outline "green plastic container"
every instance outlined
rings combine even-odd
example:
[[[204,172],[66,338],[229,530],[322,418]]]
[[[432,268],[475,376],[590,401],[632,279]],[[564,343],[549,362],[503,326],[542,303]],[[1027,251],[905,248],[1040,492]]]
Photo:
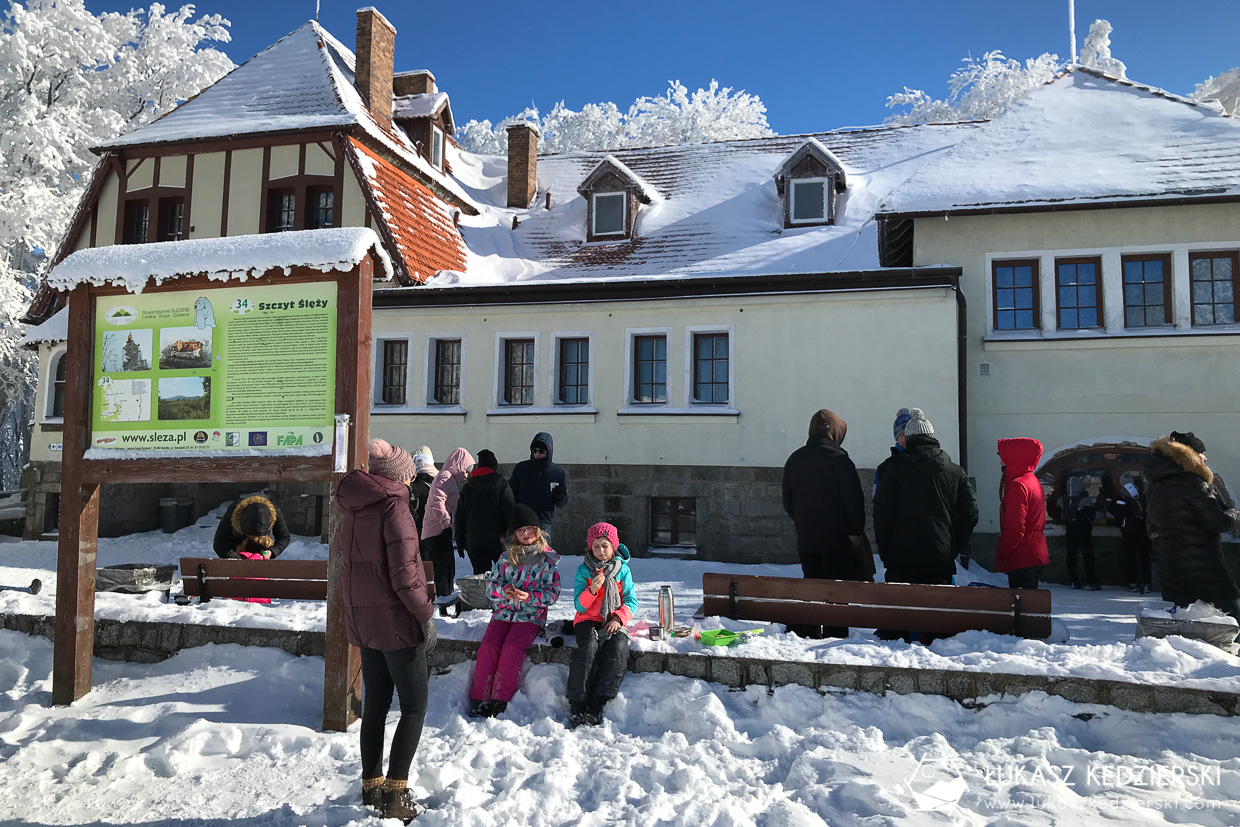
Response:
[[[736,632],[724,629],[701,631],[701,641],[704,646],[729,646],[738,642],[742,642],[752,635],[761,634],[762,629],[751,630],[746,632]]]

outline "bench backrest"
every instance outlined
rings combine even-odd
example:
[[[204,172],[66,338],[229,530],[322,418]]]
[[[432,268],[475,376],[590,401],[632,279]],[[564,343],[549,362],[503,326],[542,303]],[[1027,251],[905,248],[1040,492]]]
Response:
[[[951,635],[971,629],[1043,639],[1051,635],[1051,596],[1049,591],[960,586],[934,586],[910,584],[839,581],[713,573],[703,574],[704,615],[791,624],[842,626],[918,631],[936,635]]]
[[[326,560],[259,560],[180,557],[181,574],[185,595],[202,598],[201,584],[205,582],[208,598],[223,597],[260,597],[286,599],[325,600],[327,596],[328,564]],[[431,561],[423,561],[429,601],[434,602],[436,592]],[[200,581],[199,566],[203,570]]]

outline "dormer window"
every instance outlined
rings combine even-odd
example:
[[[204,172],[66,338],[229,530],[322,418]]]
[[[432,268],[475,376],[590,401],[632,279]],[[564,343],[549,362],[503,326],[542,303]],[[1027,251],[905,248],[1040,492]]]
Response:
[[[578,188],[578,193],[588,201],[586,242],[609,241],[631,238],[634,234],[640,205],[654,203],[661,196],[639,176],[613,156],[607,155],[586,178]]]
[[[443,169],[444,132],[438,125],[432,125],[432,131],[431,154],[431,163],[437,169]]]
[[[592,215],[593,221],[592,233],[594,236],[619,235],[625,234],[626,224],[625,220],[627,193],[621,192],[613,193],[597,193],[593,195]]]
[[[839,206],[837,194],[846,190],[846,175],[842,163],[828,148],[816,139],[810,138],[788,158],[775,174],[776,190],[784,199],[784,226],[788,228],[831,224],[835,223]]]

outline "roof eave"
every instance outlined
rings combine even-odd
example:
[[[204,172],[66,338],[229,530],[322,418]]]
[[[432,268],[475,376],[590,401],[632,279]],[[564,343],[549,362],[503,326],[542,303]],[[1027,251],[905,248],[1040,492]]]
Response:
[[[1193,196],[1152,197],[1144,198],[1117,198],[1087,201],[1046,202],[1026,204],[998,204],[990,206],[974,206],[905,211],[878,211],[875,218],[892,220],[957,216],[977,216],[1053,212],[1068,212],[1101,209],[1112,209],[1240,203],[1240,193]]]

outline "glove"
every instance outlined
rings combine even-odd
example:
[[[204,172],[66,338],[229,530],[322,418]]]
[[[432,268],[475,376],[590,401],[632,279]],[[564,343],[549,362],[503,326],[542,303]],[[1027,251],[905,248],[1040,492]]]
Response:
[[[434,619],[432,618],[426,622],[423,626],[425,645],[425,649],[428,654],[436,648],[438,640]]]

